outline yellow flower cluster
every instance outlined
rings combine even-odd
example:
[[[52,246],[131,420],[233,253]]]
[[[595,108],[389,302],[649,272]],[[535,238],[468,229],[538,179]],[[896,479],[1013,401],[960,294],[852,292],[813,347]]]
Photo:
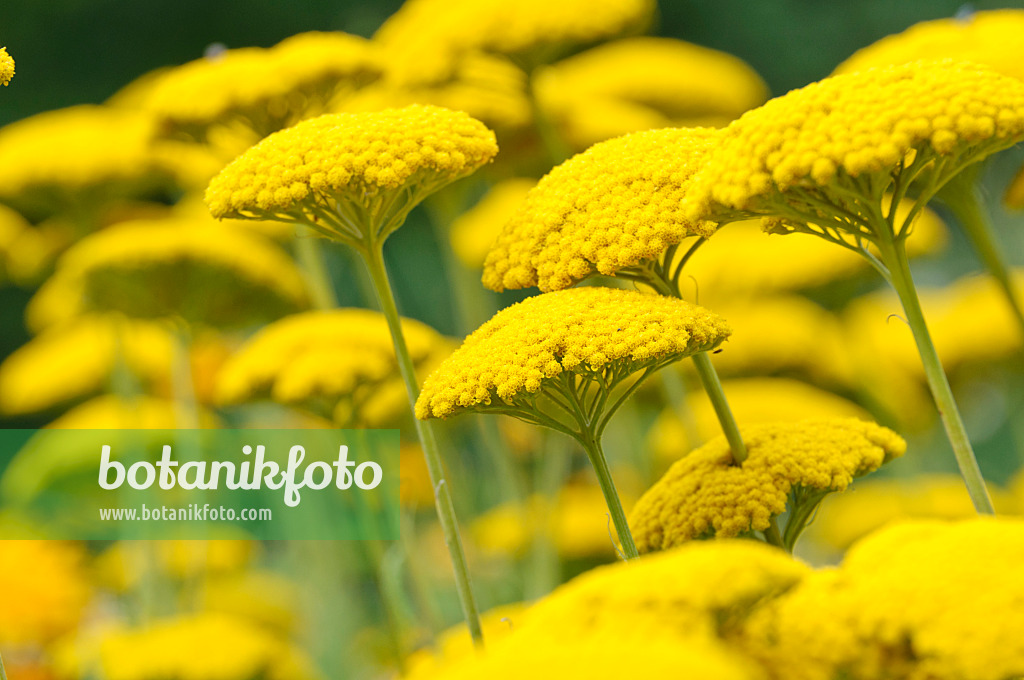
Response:
[[[845,550],[856,541],[890,523],[914,519],[968,519],[975,516],[976,512],[961,478],[954,474],[929,474],[920,476],[877,479],[870,478],[858,483],[849,491],[829,501],[827,512],[823,512],[809,529],[817,541],[838,550]],[[988,490],[998,515],[1024,513],[1024,498],[1018,499],[1009,490],[988,483]]]
[[[480,51],[508,55],[527,68],[546,62],[579,45],[600,41],[643,28],[653,17],[657,4],[651,0],[569,0],[555,4],[541,0],[407,0],[401,9],[384,22],[373,38],[388,55],[388,76],[398,83],[407,84],[442,81],[449,78],[459,59],[468,53]]]
[[[718,300],[726,301],[740,295],[756,296],[766,292],[805,290],[848,279],[869,269],[868,261],[858,254],[810,235],[797,233],[785,238],[763,232],[759,221],[749,220],[731,224],[717,231],[714,238],[700,248],[686,265],[686,276],[696,279],[703,300],[708,304]],[[947,242],[947,229],[940,217],[930,209],[924,209],[918,215],[906,244],[908,256],[912,257],[934,253],[942,249]],[[912,201],[904,201],[898,205],[896,223],[901,225],[912,206]]]
[[[118,311],[138,318],[177,317],[216,328],[242,326],[279,317],[307,306],[308,300],[304,278],[283,249],[251,232],[220,225],[207,218],[200,220],[170,218],[162,220],[138,220],[119,223],[79,241],[59,261],[57,270],[31,301],[26,315],[30,326],[39,329],[87,311]]]
[[[796,421],[808,419],[853,418],[869,419],[868,413],[852,402],[835,394],[802,382],[787,378],[764,377],[726,380],[721,384],[736,421],[748,425]],[[721,425],[710,401],[704,391],[698,390],[687,395],[686,406],[692,418],[697,440],[693,442],[674,408],[663,410],[652,427],[648,439],[651,451],[659,461],[670,464],[683,457],[692,449],[721,434]]]
[[[872,68],[913,62],[923,59],[953,59],[986,65],[1003,74],[1019,78],[1024,76],[1024,62],[1021,58],[1020,36],[1024,29],[1024,9],[1001,9],[988,11],[976,11],[965,17],[947,18],[917,23],[901,33],[888,36],[856,52],[836,68],[835,74],[862,71]]]
[[[733,537],[751,530],[767,530],[771,519],[784,511],[792,487],[842,492],[858,476],[871,472],[887,461],[904,454],[906,443],[891,430],[856,419],[828,419],[746,427],[743,433],[749,456],[741,465],[734,464],[730,448],[724,437],[720,437],[683,457],[639,500],[631,515],[630,522],[638,549],[642,552],[669,548],[704,536]]]
[[[472,657],[476,650],[468,630],[464,625],[459,625],[441,632],[437,637],[432,648],[420,650],[410,655],[406,662],[407,672],[405,676],[409,678],[432,677],[434,673],[443,672],[446,665]],[[517,630],[529,608],[520,602],[496,607],[481,614],[480,619],[485,638],[490,646]]]
[[[853,547],[839,569],[818,572],[749,619],[746,649],[772,671],[772,677],[799,680],[824,680],[841,677],[857,680],[884,677],[929,678],[939,680],[1002,680],[1024,674],[1024,640],[1018,632],[1024,628],[1024,582],[1020,577],[1020,566],[1024,557],[1024,521],[1016,518],[978,518],[957,523],[926,521],[897,524],[869,536]]]
[[[11,645],[41,644],[69,631],[79,622],[89,595],[89,589],[83,565],[83,553],[77,546],[56,541],[0,540],[0,581],[3,585],[3,614],[0,618],[0,641],[6,650]]]
[[[15,74],[15,63],[12,57],[10,56],[5,47],[0,47],[0,84],[7,86]]]
[[[12,415],[37,412],[97,393],[105,389],[119,362],[149,386],[163,386],[168,383],[173,359],[173,345],[168,331],[153,324],[90,315],[76,319],[69,324],[50,329],[15,351],[0,364],[0,413]]]
[[[529,192],[537,183],[534,179],[514,178],[497,183],[490,190],[475,206],[452,222],[450,235],[453,252],[468,269],[481,269],[492,245],[504,226],[512,217]]]
[[[542,291],[562,289],[594,273],[612,275],[620,269],[658,258],[667,247],[695,234],[710,236],[715,224],[688,220],[680,207],[690,180],[717,139],[716,130],[700,129],[667,129],[636,133],[601,143],[559,165],[540,181],[498,237],[486,259],[483,278],[484,285],[497,291],[538,285]]]
[[[616,289],[585,287],[544,294],[507,307],[465,339],[464,343],[426,380],[416,406],[417,418],[446,417],[462,410],[491,403],[494,397],[507,403],[520,396],[538,393],[545,382],[565,372],[601,371],[610,365],[620,365],[631,371],[714,348],[728,336],[729,328],[719,317],[703,309],[680,300]]]
[[[329,311],[313,311],[289,316],[264,327],[224,364],[217,377],[216,400],[223,404],[240,403],[268,396],[282,402],[300,402],[322,397],[337,399],[351,394],[362,386],[378,386],[381,381],[396,376],[399,371],[387,322],[380,312],[362,309],[336,309]],[[402,319],[402,328],[413,362],[420,365],[434,355],[449,349],[449,342],[429,326],[411,319]]]
[[[484,652],[432,670],[433,674],[412,677],[463,678],[479,677],[522,678],[525,672],[540,678],[581,677],[608,679],[627,677],[689,677],[715,679],[764,677],[758,670],[738,653],[728,651],[721,639],[728,639],[755,607],[793,588],[810,570],[778,549],[748,541],[718,541],[691,545],[623,563],[598,568],[581,575],[524,612],[510,635],[488,646]]]
[[[46,426],[50,428],[61,429],[157,429],[164,430],[183,427],[181,405],[170,399],[147,396],[124,398],[109,394],[96,397],[70,409]],[[198,420],[201,428],[215,428],[223,425],[216,416],[205,409],[199,409]],[[91,463],[91,453],[86,461]]]
[[[365,113],[329,114],[308,120],[269,136],[227,166],[209,185],[205,199],[214,217],[259,218],[280,213],[301,212],[305,201],[330,204],[334,201],[363,204],[365,196],[421,183],[435,188],[469,174],[488,161],[498,152],[493,133],[468,115],[433,106],[415,105],[404,108]]]
[[[74,191],[112,184],[150,186],[159,181],[168,181],[173,172],[158,152],[162,146],[154,143],[155,123],[148,115],[135,111],[84,105],[42,113],[0,128],[0,195],[11,198],[34,189],[55,188],[59,190]]]
[[[687,214],[693,219],[714,219],[719,209],[754,210],[764,201],[795,188],[823,188],[871,173],[889,174],[913,151],[933,151],[939,154],[952,154],[993,139],[1008,144],[1024,136],[1024,82],[1002,75],[981,66],[948,62],[921,62],[830,77],[779,97],[748,113],[728,127],[700,172],[694,178],[687,196]]]
[[[262,136],[298,118],[310,108],[321,114],[332,94],[343,84],[361,84],[377,76],[381,69],[378,56],[367,39],[344,33],[309,32],[293,36],[268,49],[256,48],[235,49],[194,61],[159,74],[139,104],[162,120],[186,129],[230,122],[231,117],[240,116]]]
[[[564,133],[578,149],[629,132],[673,126],[723,126],[747,110],[764,102],[767,97],[767,86],[747,64],[732,55],[678,40],[650,37],[637,37],[610,42],[561,61],[538,72],[536,85],[538,96],[545,110],[564,129]],[[599,113],[615,110],[620,114],[610,118]]]

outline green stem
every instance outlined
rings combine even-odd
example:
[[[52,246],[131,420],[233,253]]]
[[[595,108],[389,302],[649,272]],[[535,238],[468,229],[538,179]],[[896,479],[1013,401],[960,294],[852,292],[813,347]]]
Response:
[[[734,460],[738,465],[747,459],[747,450],[739,431],[738,426],[725,396],[718,376],[711,362],[707,352],[701,352],[691,356],[705,390],[709,397],[730,447]]]
[[[446,545],[452,561],[458,595],[466,621],[475,644],[482,645],[483,638],[479,615],[472,589],[467,562],[449,489],[439,451],[432,422],[414,418],[418,435],[423,449],[430,478],[435,494],[436,509]],[[413,362],[404,337],[397,308],[384,263],[381,244],[375,243],[361,253],[391,332],[400,371],[406,386],[410,402],[413,410],[419,395],[419,388]]]
[[[1024,304],[1012,282],[1009,270],[1001,254],[993,232],[990,216],[981,197],[976,183],[972,179],[962,180],[958,177],[950,182],[941,192],[940,197],[951,210],[967,236],[983,264],[997,282],[1006,298],[1022,334],[1024,334]]]
[[[2,655],[0,655],[0,680],[7,680],[7,677],[3,662]]]
[[[297,258],[312,294],[313,302],[316,308],[322,310],[335,309],[339,304],[330,277],[324,264],[319,241],[316,237],[309,235],[300,235],[295,238],[295,249]]]
[[[978,513],[994,514],[994,509],[946,376],[928,330],[912,277],[903,241],[894,239],[890,231],[882,230],[878,243],[882,261],[890,272],[892,284],[901,302],[921,358],[926,378],[954,453],[961,474],[973,503]]]
[[[599,438],[586,431],[581,441],[595,471],[620,542],[623,554],[627,560],[635,558],[639,556],[618,494],[613,481]]]
[[[765,538],[768,543],[791,553],[793,551],[787,547],[783,539],[775,516],[772,516],[770,520],[770,525],[764,533]]]

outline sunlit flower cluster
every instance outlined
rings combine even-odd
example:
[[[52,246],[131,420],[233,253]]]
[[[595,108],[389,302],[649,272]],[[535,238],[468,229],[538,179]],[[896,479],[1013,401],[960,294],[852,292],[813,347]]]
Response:
[[[660,550],[705,536],[732,537],[753,530],[766,531],[772,518],[785,511],[788,497],[793,488],[842,491],[858,476],[871,472],[887,461],[904,453],[907,444],[893,431],[853,418],[746,427],[743,432],[749,456],[742,464],[734,464],[726,439],[719,438],[690,453],[675,463],[661,480],[639,500],[631,515],[631,525],[640,551]]]

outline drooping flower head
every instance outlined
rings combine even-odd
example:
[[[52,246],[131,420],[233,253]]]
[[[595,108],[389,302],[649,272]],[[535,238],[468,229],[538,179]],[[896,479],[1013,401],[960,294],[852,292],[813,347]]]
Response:
[[[498,153],[493,133],[468,115],[433,106],[414,105],[404,108],[365,113],[323,115],[271,135],[236,159],[211,181],[206,193],[206,203],[216,218],[269,219],[307,224],[325,235],[363,249],[365,239],[378,243],[401,224],[410,209],[432,192],[475,171]]]
[[[309,306],[305,280],[289,256],[276,245],[252,233],[205,220],[176,219],[127,221],[88,236],[66,252],[58,263],[57,270],[30,302],[26,320],[36,330],[90,311],[116,311],[135,318],[180,318],[189,322],[215,328],[230,328],[265,322]]]
[[[485,261],[483,281],[486,286],[498,291],[537,285],[543,292],[565,288],[595,273],[611,275],[657,261],[669,247],[692,235],[709,236],[716,226],[710,222],[688,220],[680,207],[690,179],[719,135],[714,129],[667,129],[636,133],[601,143],[559,165],[540,181],[499,235]]]
[[[425,381],[415,412],[419,418],[446,417],[467,410],[533,410],[532,404],[540,392],[568,383],[585,390],[589,382],[603,392],[637,371],[650,370],[701,351],[712,349],[728,336],[728,326],[714,314],[684,301],[617,289],[585,287],[544,294],[506,308],[478,329]]]
[[[15,63],[12,57],[10,56],[5,47],[0,47],[0,83],[4,86],[8,86],[15,73]]]
[[[849,245],[878,240],[877,230],[887,228],[897,238],[904,238],[917,210],[911,212],[902,224],[895,224],[893,208],[906,195],[916,196],[919,207],[963,167],[1024,139],[1024,83],[975,64],[947,62],[917,62],[898,66],[830,77],[772,100],[730,124],[690,185],[684,212],[692,219],[730,220],[759,215],[776,220],[765,226],[778,231],[804,229]],[[883,206],[887,191],[893,197]]]
[[[785,512],[789,501],[791,515],[785,538],[790,549],[816,506],[827,492],[844,490],[854,479],[905,453],[906,443],[892,431],[875,424],[854,419],[831,419],[818,421],[750,426],[742,430],[749,457],[740,464],[735,464],[727,441],[722,436],[684,456],[639,500],[630,519],[640,551],[661,550],[707,536],[734,537],[749,531],[767,531],[773,518]]]
[[[155,76],[138,105],[150,112],[171,131],[181,131],[201,140],[206,139],[208,129],[214,125],[238,125],[256,135],[256,140],[305,118],[326,112],[336,96],[373,80],[380,72],[379,59],[372,43],[360,37],[339,32],[309,32],[290,37],[271,48],[246,48],[226,50],[165,71]]]
[[[409,0],[383,24],[373,38],[388,56],[388,77],[401,84],[436,82],[448,79],[460,59],[467,54],[478,51],[507,55],[527,69],[552,61],[573,48],[643,29],[653,17],[656,6],[652,0],[573,0],[554,4],[540,0]]]

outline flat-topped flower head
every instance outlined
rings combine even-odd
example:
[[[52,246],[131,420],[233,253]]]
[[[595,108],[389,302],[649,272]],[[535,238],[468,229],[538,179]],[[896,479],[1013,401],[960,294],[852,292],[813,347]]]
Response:
[[[138,105],[154,114],[168,128],[188,133],[204,140],[211,125],[239,123],[260,138],[309,116],[324,113],[336,96],[371,81],[379,75],[381,69],[374,46],[366,39],[340,32],[310,32],[293,36],[270,48],[244,48],[228,50],[187,63],[157,75]]]
[[[7,87],[15,74],[15,63],[13,59],[7,51],[5,47],[0,47],[0,84]]]
[[[359,246],[365,237],[380,241],[401,224],[409,210],[432,192],[473,172],[498,153],[493,132],[464,113],[433,106],[414,105],[403,108],[364,113],[325,114],[271,135],[236,159],[211,181],[206,193],[206,203],[216,218],[274,219],[308,224],[325,235]]]
[[[264,327],[224,364],[217,376],[216,398],[222,404],[237,404],[269,397],[283,403],[323,403],[329,412],[342,399],[349,400],[348,410],[357,416],[363,403],[377,396],[383,382],[398,378],[398,365],[386,320],[380,312],[362,309],[337,309],[328,311],[314,311],[288,316]],[[412,360],[417,367],[428,362],[435,354],[450,350],[449,341],[427,325],[411,319],[402,319],[402,326]]]
[[[373,38],[388,56],[389,77],[403,85],[447,80],[463,55],[477,51],[507,55],[527,69],[552,61],[574,48],[643,29],[653,17],[656,7],[654,0],[568,0],[554,4],[540,0],[409,0],[381,26]]]
[[[796,224],[817,224],[816,232],[851,241],[849,234],[873,241],[890,210],[882,207],[882,196],[892,190],[892,203],[901,200],[915,180],[921,190],[909,192],[922,204],[964,166],[1024,139],[1024,82],[969,63],[921,62],[830,77],[772,100],[731,124],[692,182],[686,200],[686,214],[692,219],[729,220],[757,214],[783,220],[771,226],[784,231]],[[901,237],[901,225],[890,225],[886,227]]]
[[[217,224],[208,218],[201,220],[172,218],[163,220],[139,220],[120,223],[82,239],[60,258],[55,272],[29,304],[26,321],[37,330],[69,319],[81,313],[113,311],[137,318],[180,318],[192,323],[215,328],[242,327],[271,320],[307,307],[309,300],[304,278],[290,257],[278,246],[249,231]]]
[[[507,307],[473,333],[425,382],[415,410],[418,418],[446,417],[462,411],[529,403],[548,385],[577,377],[602,381],[607,388],[609,377],[616,382],[635,372],[663,365],[701,351],[711,350],[729,335],[728,325],[714,314],[684,301],[617,289],[586,287],[544,294]]]
[[[735,537],[747,532],[767,530],[773,518],[783,513],[789,502],[791,518],[785,534],[790,549],[819,501],[829,492],[844,490],[854,478],[873,471],[886,462],[905,453],[906,443],[889,429],[856,419],[830,419],[745,427],[743,434],[749,456],[740,465],[735,464],[727,441],[721,437],[693,451],[680,460],[639,500],[629,519],[640,551],[662,550],[704,537]]]
[[[986,11],[972,11],[966,16],[950,17],[916,23],[901,33],[890,35],[856,52],[837,67],[833,73],[847,73],[927,59],[952,59],[987,65],[1000,73],[1019,78],[1024,76],[1024,62],[1019,38],[1024,29],[1024,9],[1000,9]]]
[[[595,273],[610,275],[661,257],[667,248],[692,235],[710,236],[716,227],[712,222],[688,220],[681,206],[691,177],[699,168],[707,152],[717,143],[718,132],[712,129],[697,128],[691,129],[667,129],[636,133],[601,143],[559,165],[539,182],[501,232],[486,259],[483,280],[486,287],[496,290],[537,286],[545,292],[565,288]]]

